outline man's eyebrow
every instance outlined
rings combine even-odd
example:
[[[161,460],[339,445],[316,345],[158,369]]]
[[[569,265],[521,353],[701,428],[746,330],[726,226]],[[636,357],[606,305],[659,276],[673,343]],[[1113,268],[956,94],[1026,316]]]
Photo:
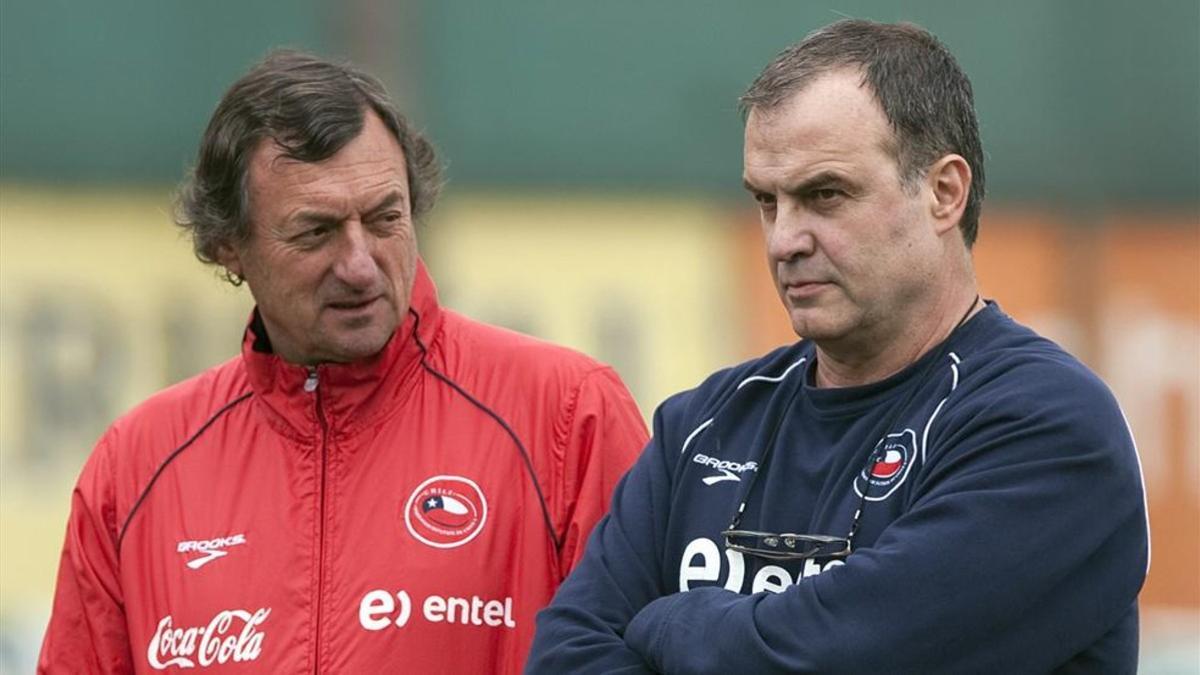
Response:
[[[315,209],[307,208],[298,211],[290,215],[285,221],[303,225],[334,225],[341,221],[341,216],[337,213]]]
[[[837,172],[825,170],[803,179],[798,182],[786,184],[782,192],[789,194],[801,194],[814,190],[834,186],[845,186],[850,184],[846,178]],[[753,194],[765,192],[764,190],[752,184],[747,178],[743,177],[742,184],[745,189]]]
[[[753,194],[757,194],[763,191],[752,184],[750,182],[747,178],[743,177],[742,182],[742,187],[747,191]]]
[[[340,222],[344,216],[338,212],[322,210],[318,208],[303,208],[288,216],[287,221],[307,225],[335,225]],[[366,212],[368,216],[376,214],[381,211],[391,208],[405,199],[400,190],[391,190]]]
[[[403,201],[404,197],[398,189],[393,189],[385,195],[372,207],[366,211],[366,215],[373,215],[393,207]]]
[[[835,172],[826,170],[812,175],[789,187],[788,192],[794,194],[800,194],[819,189],[835,186],[843,186],[849,183],[842,175]]]

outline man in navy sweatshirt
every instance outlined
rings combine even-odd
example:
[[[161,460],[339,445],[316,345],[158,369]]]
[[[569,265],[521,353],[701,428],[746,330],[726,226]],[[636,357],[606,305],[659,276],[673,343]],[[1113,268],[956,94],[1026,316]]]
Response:
[[[1135,672],[1138,646],[1137,596],[1149,565],[1148,525],[1139,463],[1128,426],[1109,389],[1077,360],[979,297],[971,257],[984,191],[983,159],[970,83],[946,47],[920,27],[846,20],[816,31],[771,62],[741,98],[745,114],[744,183],[759,206],[771,275],[800,342],[716,374],[696,388],[668,399],[656,412],[651,444],[616,490],[611,512],[595,529],[583,560],[539,618],[527,672],[818,673]]]

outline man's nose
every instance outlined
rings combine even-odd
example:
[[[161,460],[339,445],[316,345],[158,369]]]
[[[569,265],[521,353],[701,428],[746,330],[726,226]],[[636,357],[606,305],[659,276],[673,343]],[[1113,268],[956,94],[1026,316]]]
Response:
[[[375,237],[356,219],[345,224],[342,229],[334,267],[334,274],[341,281],[352,288],[364,288],[373,284],[377,278],[378,267],[374,257],[376,242]]]
[[[768,256],[773,260],[786,261],[796,258],[812,255],[816,249],[813,216],[801,208],[790,205],[785,207],[782,203],[773,221],[766,226],[765,236]]]

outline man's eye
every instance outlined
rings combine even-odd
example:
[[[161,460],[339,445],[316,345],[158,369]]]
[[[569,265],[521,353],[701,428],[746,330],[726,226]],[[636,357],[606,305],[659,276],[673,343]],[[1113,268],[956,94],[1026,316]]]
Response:
[[[755,193],[754,198],[759,205],[764,208],[771,208],[775,207],[776,199],[774,195],[766,193]]]
[[[811,192],[811,195],[814,201],[827,203],[835,201],[843,196],[843,191],[833,188],[821,188]]]
[[[390,211],[379,214],[371,219],[370,223],[370,227],[379,234],[389,234],[394,233],[402,227],[405,219],[403,213],[399,211]]]
[[[294,241],[305,243],[311,243],[320,240],[329,234],[331,227],[323,225],[307,229],[293,237]]]

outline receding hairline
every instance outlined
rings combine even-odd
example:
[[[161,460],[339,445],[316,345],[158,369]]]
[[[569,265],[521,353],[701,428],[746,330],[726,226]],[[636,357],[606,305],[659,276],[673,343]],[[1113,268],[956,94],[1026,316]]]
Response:
[[[772,124],[791,109],[796,103],[796,99],[824,80],[845,75],[857,78],[857,88],[866,93],[882,125],[883,136],[880,141],[881,149],[900,164],[900,146],[899,133],[889,118],[878,95],[871,85],[864,66],[856,63],[847,63],[819,70],[800,80],[785,91],[781,91],[768,102],[746,106],[744,113],[744,124],[748,130],[752,117],[756,117],[767,125]]]
[[[883,112],[882,104],[870,83],[866,69],[861,63],[846,63],[824,68],[808,73],[802,78],[798,78],[773,92],[771,96],[744,100],[743,115],[747,120],[752,113],[770,116],[787,107],[799,95],[808,90],[819,81],[841,75],[857,76],[859,88],[866,91]]]

